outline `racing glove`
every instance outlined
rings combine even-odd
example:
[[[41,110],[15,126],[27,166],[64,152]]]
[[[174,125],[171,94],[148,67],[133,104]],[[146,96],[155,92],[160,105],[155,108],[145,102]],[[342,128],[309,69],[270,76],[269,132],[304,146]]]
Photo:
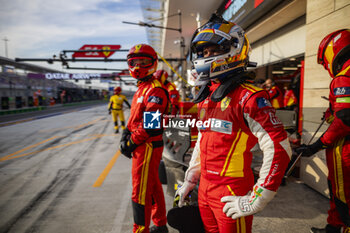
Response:
[[[109,116],[111,113],[111,109],[109,109],[108,112]]]
[[[253,188],[253,192],[249,195],[243,196],[226,196],[221,198],[221,202],[226,203],[223,210],[227,217],[231,217],[232,219],[236,219],[242,217],[252,215],[264,209],[265,206],[272,200],[276,193],[260,186],[256,184]]]
[[[131,138],[127,141],[121,141],[120,146],[120,150],[122,154],[128,158],[132,158],[132,152],[136,149],[137,145],[133,142]]]
[[[318,152],[319,150],[324,149],[326,148],[326,144],[325,146],[319,138],[316,142],[310,145],[303,144],[299,147],[294,149],[297,154],[302,154],[303,157],[309,157]]]
[[[122,133],[121,139],[120,142],[124,141],[128,141],[130,139],[131,135],[131,132],[127,129],[129,128],[125,128]]]
[[[178,205],[178,207],[182,207],[186,205],[186,199],[192,190],[193,190],[197,183],[185,180],[185,181],[181,187],[179,188],[178,189],[175,194],[175,197],[179,196]]]
[[[120,142],[120,149],[121,153],[127,157],[127,158],[131,158],[132,156],[132,152],[136,149],[137,145],[132,141],[131,137],[131,133],[127,128],[124,130],[123,131]]]

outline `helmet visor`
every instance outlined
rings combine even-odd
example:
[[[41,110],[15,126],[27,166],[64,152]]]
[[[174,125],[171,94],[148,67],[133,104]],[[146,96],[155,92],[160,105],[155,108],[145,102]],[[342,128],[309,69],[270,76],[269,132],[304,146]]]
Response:
[[[208,57],[210,56],[206,56],[205,50],[209,47],[210,47],[215,50],[215,55],[227,53],[230,51],[231,41],[224,37],[220,35],[210,32],[202,32],[197,35],[192,42],[192,46],[191,49],[194,56],[194,58]]]
[[[128,59],[128,66],[131,68],[138,66],[139,67],[146,68],[151,67],[154,63],[153,59],[149,57],[132,57]]]

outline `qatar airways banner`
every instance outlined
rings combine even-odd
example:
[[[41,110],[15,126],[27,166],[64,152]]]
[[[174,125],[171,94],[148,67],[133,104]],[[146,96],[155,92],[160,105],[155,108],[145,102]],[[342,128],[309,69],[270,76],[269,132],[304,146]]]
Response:
[[[50,73],[40,74],[32,73],[28,73],[27,77],[29,78],[40,79],[48,79],[61,80],[80,79],[91,79],[110,78],[111,76],[115,76],[113,74],[109,74],[91,73],[76,73],[72,74],[68,73]]]

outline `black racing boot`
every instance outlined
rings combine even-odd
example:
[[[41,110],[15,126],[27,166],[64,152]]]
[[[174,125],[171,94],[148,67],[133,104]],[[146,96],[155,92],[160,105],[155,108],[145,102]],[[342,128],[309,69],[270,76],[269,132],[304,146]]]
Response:
[[[319,229],[321,228],[316,228],[312,227],[310,231],[310,233],[341,233],[341,228],[338,228],[333,226],[329,224],[327,224],[325,228]]]
[[[168,229],[166,225],[162,226],[155,226],[155,225],[150,228],[150,233],[168,233]]]
[[[115,131],[116,134],[120,132],[119,131],[117,128]]]

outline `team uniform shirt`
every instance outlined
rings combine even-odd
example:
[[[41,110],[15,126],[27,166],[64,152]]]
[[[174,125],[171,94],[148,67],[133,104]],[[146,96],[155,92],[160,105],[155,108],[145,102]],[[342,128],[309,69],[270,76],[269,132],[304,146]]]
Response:
[[[161,129],[144,129],[143,124],[144,112],[155,112],[158,110],[162,115],[168,111],[168,97],[167,92],[164,87],[159,81],[152,77],[149,81],[141,82],[138,85],[138,89],[133,98],[132,103],[131,109],[130,116],[127,127],[132,134],[132,139],[135,144],[140,144],[146,142],[146,140],[162,140],[162,118],[160,122]]]
[[[123,108],[123,102],[126,102],[129,106],[126,96],[121,94],[116,94],[118,95],[114,95],[110,97],[110,100],[109,109],[116,110],[122,110]]]
[[[277,86],[273,86],[268,92],[272,106],[276,109],[282,108],[284,103],[283,102],[283,95],[281,91]]]
[[[213,102],[208,98],[198,104],[199,120],[210,120],[211,125],[200,129],[201,134],[200,149],[201,173],[202,176],[214,183],[244,185],[244,180],[253,177],[251,166],[252,158],[251,148],[258,142],[264,154],[264,162],[261,169],[258,184],[272,191],[276,191],[283,177],[286,168],[290,159],[289,157],[290,149],[286,133],[281,122],[275,115],[275,109],[271,106],[267,92],[250,84],[242,84],[228,94],[221,102]],[[211,88],[216,88],[214,84]]]
[[[337,140],[346,136],[350,134],[350,127],[344,124],[341,119],[337,118],[337,112],[338,112],[344,109],[350,109],[350,66],[348,66],[333,79],[330,84],[330,92],[329,96],[330,108],[330,112],[333,113],[334,120],[333,121],[325,133],[321,138],[322,142],[327,145],[331,145]]]
[[[292,90],[287,90],[284,95],[284,107],[289,107],[297,104],[297,99],[294,94]]]

